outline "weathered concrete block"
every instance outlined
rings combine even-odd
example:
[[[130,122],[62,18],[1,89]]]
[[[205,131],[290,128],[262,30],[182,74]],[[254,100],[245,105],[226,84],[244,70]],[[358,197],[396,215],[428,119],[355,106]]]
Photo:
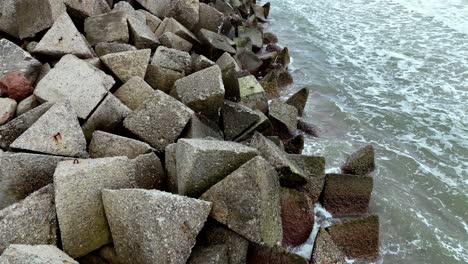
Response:
[[[249,71],[252,74],[256,73],[262,65],[263,63],[261,59],[254,53],[251,51],[247,49],[243,49],[243,50],[239,52],[234,56],[238,64],[241,69]]]
[[[313,204],[309,197],[303,192],[287,188],[281,188],[281,193],[280,197],[281,203],[281,215],[283,231],[283,236],[282,245],[294,246],[298,246],[307,241],[314,225],[314,211]]]
[[[129,22],[130,24],[130,19],[135,19],[144,24],[146,24],[146,17],[143,13],[139,12],[137,12],[134,8],[129,2],[125,1],[118,1],[113,7],[112,12],[121,11],[123,11],[127,13]]]
[[[307,260],[300,256],[296,254],[290,252],[284,248],[280,246],[268,247],[255,244],[251,243],[249,247],[247,260],[247,264],[263,263],[276,264],[308,264]]]
[[[87,157],[85,138],[80,128],[78,119],[72,107],[69,102],[61,102],[54,105],[45,113],[29,128],[14,141],[10,146],[12,149],[16,149],[54,155],[73,157]]]
[[[166,175],[164,169],[160,160],[153,152],[149,153],[140,155],[131,161],[135,164],[134,165],[136,170],[135,175],[135,180],[136,186],[147,189],[161,189],[166,180]]]
[[[306,106],[307,101],[309,94],[309,89],[307,88],[303,88],[301,89],[290,97],[289,97],[285,103],[294,106],[298,111],[298,115],[301,116],[303,115],[305,106]]]
[[[209,5],[204,3],[200,3],[199,8],[199,14],[200,12],[198,24],[194,27],[198,30],[202,29],[202,28],[213,32],[218,33],[220,30],[225,19],[223,13],[222,13],[215,8]]]
[[[167,32],[171,32],[177,35],[194,44],[196,43],[200,43],[200,42],[196,36],[189,30],[173,18],[169,17],[165,17],[155,32],[156,36],[158,36],[158,37]]]
[[[37,85],[34,94],[40,101],[57,102],[65,100],[69,100],[78,117],[85,120],[101,101],[115,82],[113,78],[102,71],[79,59],[73,55],[65,55],[55,66]]]
[[[191,248],[195,245],[196,237],[206,221],[211,208],[211,203],[199,200],[154,190],[128,189],[121,190],[104,190],[102,195],[105,208],[106,216],[109,222],[116,251],[123,263],[167,263],[184,264],[190,256]],[[141,245],[135,248],[135,244]]]
[[[23,264],[47,263],[48,264],[80,264],[55,246],[49,245],[24,245],[14,244],[9,246],[2,256],[0,258],[0,263]]]
[[[30,54],[12,42],[6,39],[0,39],[0,78],[1,78],[8,73],[14,71],[20,72],[29,79],[30,83],[34,83],[41,67],[41,63],[30,55]]]
[[[138,109],[129,115],[127,117],[124,121],[124,126],[130,131],[159,151],[164,151],[165,147],[176,140],[183,130],[193,114],[193,111],[172,97],[160,91],[155,90],[154,95],[150,98]]]
[[[19,37],[22,39],[29,37],[34,37],[36,33],[51,27],[56,19],[65,11],[65,6],[63,1],[46,0],[17,0],[16,5],[16,9],[17,13],[16,16],[18,25],[19,33]]]
[[[259,117],[259,121],[249,128],[243,133],[234,140],[237,142],[241,142],[247,140],[249,140],[255,133],[256,132],[268,132],[272,130],[273,129],[271,121],[268,118],[265,114],[259,110],[255,110],[255,112]]]
[[[344,264],[346,263],[344,254],[342,253],[340,248],[334,243],[330,235],[324,228],[320,228],[315,240],[313,249],[312,253],[311,264]]]
[[[213,186],[201,196],[201,199],[209,201],[213,203],[213,208],[210,214],[215,220],[227,226],[232,230],[253,242],[272,246],[280,243],[283,236],[281,225],[279,183],[274,168],[267,161],[260,157],[255,157],[243,165],[219,182]]]
[[[186,75],[182,72],[181,72],[165,68],[155,65],[149,64],[147,70],[145,80],[152,88],[156,90],[160,90],[168,94],[173,89],[175,82],[179,79],[183,78]]]
[[[170,32],[166,32],[160,36],[159,37],[161,44],[169,48],[175,49],[188,52],[192,49],[193,44],[190,42],[181,37],[180,37],[174,33]]]
[[[57,223],[53,195],[53,189],[51,184],[35,192],[22,201],[11,205],[0,211],[0,254],[11,244],[17,244],[17,243],[33,245],[42,244],[57,245]]]
[[[158,17],[163,17],[167,16],[168,11],[170,7],[171,1],[169,0],[135,0],[150,12]]]
[[[60,162],[57,167],[54,174],[55,201],[63,246],[64,251],[73,257],[78,257],[83,256],[100,247],[111,242],[111,236],[105,215],[101,197],[101,189],[114,189],[135,187],[135,168],[133,162],[127,158],[123,157],[112,157],[108,158],[73,160]]]
[[[201,246],[197,245],[193,248],[192,253],[187,263],[190,264],[200,264],[223,263],[229,263],[228,253],[228,249],[226,245],[219,244],[221,245]]]
[[[231,41],[225,36],[205,29],[201,29],[199,34],[202,41],[203,42],[208,45],[214,49],[219,50],[223,52],[228,52],[234,54],[236,53],[236,51],[231,45]]]
[[[237,102],[240,100],[240,94],[238,78],[240,69],[233,57],[229,53],[225,52],[215,63],[221,68],[224,86],[225,86],[225,98],[232,101]]]
[[[4,208],[25,198],[32,193],[47,185],[53,181],[53,173],[58,162],[69,159],[68,158],[48,155],[6,152],[0,156],[0,209]]]
[[[214,66],[215,64],[214,62],[202,55],[196,54],[197,53],[192,53],[191,57],[192,59],[192,68],[193,72],[197,72],[210,67]]]
[[[0,148],[8,149],[11,143],[30,127],[34,123],[47,111],[52,107],[53,103],[45,103],[12,120],[6,124],[0,127]]]
[[[177,144],[176,156],[177,174],[177,185],[179,194],[191,197],[198,197],[204,192],[238,168],[238,167],[257,155],[256,150],[238,143],[214,140],[192,139],[180,139]]]
[[[158,66],[162,68],[165,68],[181,72],[188,74],[191,72],[191,58],[189,53],[180,50],[172,49],[163,46],[157,47],[157,49],[151,61],[151,64]]]
[[[114,93],[114,95],[128,107],[132,110],[135,110],[142,106],[144,102],[154,94],[154,89],[145,82],[141,77],[136,76],[131,78]]]
[[[260,133],[256,132],[251,140],[250,146],[254,147],[258,149],[261,156],[265,158],[276,170],[278,173],[280,182],[282,186],[287,187],[294,187],[304,185],[307,181],[307,180],[302,171],[300,171],[299,167],[290,160],[285,152],[284,152],[276,145],[273,142],[266,138]]]
[[[166,173],[167,177],[166,188],[169,192],[177,194],[178,193],[177,180],[177,172],[176,157],[177,145],[178,144],[174,143],[169,145],[165,148],[165,155],[164,157]]]
[[[146,24],[146,20],[143,14],[143,22],[131,16],[128,17],[128,23],[131,35],[131,38],[136,48],[141,49],[156,49],[160,44],[159,40],[154,33]]]
[[[262,48],[263,44],[263,34],[261,30],[257,27],[239,27],[239,38],[246,38],[250,39],[251,42],[254,47],[258,49]]]
[[[229,101],[224,101],[222,109],[223,130],[226,140],[232,140],[240,135],[250,127],[258,122],[260,119],[259,115],[254,111],[247,107],[243,105]]]
[[[182,136],[184,138],[204,138],[209,137],[214,138],[220,140],[224,140],[223,132],[219,128],[217,124],[204,116],[200,114],[194,114],[191,119],[184,132]]]
[[[17,103],[15,100],[8,98],[0,98],[0,125],[4,125],[5,124],[9,121],[15,116],[15,112],[17,107]]]
[[[53,57],[60,57],[68,54],[72,54],[80,58],[90,58],[94,56],[94,53],[84,37],[78,30],[69,16],[66,12],[63,12],[56,20],[53,25],[44,36],[34,49],[34,53],[40,54]]]
[[[123,11],[119,11],[117,12],[112,12],[105,14],[90,17],[86,19],[84,25],[84,29],[88,42],[93,46],[101,42],[112,42],[129,43],[129,32],[127,23],[127,19],[128,15]]]
[[[326,177],[325,184],[322,196],[322,203],[327,210],[335,217],[352,216],[359,216],[367,213],[373,185],[373,178],[365,176],[358,176],[346,174],[327,174]]]
[[[199,20],[199,0],[189,0],[191,1],[183,0],[175,0],[177,1],[172,0],[170,5],[171,9],[167,15],[168,17],[172,17],[174,18],[187,28],[191,30],[195,28]]]
[[[35,108],[40,105],[40,104],[34,95],[31,95],[26,98],[20,101],[17,106],[16,113],[16,117],[17,117]]]
[[[326,229],[330,234],[333,241],[345,254],[349,258],[361,260],[375,261],[379,255],[379,216],[373,215],[362,219],[354,220],[334,225]]]
[[[359,150],[351,155],[347,160],[345,164],[341,166],[341,171],[346,174],[361,175],[366,175],[374,171],[375,167],[375,153],[374,149],[372,145],[367,145],[367,146]]]
[[[160,24],[163,21],[156,16],[145,10],[141,9],[136,11],[144,14],[146,21],[146,23],[152,32],[155,32]]]
[[[110,6],[106,0],[89,0],[85,1],[79,0],[63,0],[67,8],[67,10],[72,16],[77,18],[82,19],[99,15],[107,13],[110,11]]]
[[[321,156],[312,156],[296,154],[289,154],[288,157],[293,163],[297,165],[307,178],[307,183],[297,189],[305,191],[313,203],[317,202],[322,192],[325,182],[325,158]]]
[[[112,42],[100,42],[102,43],[98,43],[95,47],[95,51],[98,56],[101,57],[108,54],[112,53],[116,53],[128,51],[135,51],[138,49],[134,46],[129,44],[124,43]]]
[[[89,146],[89,153],[92,158],[112,157],[121,156],[125,156],[132,159],[137,157],[143,154],[150,153],[153,149],[146,143],[137,140],[116,135],[108,133],[101,131],[95,131],[93,134],[92,139]]]
[[[269,116],[279,122],[286,126],[288,129],[293,130],[297,129],[297,121],[298,111],[295,107],[288,104],[282,102],[278,99],[275,99],[271,101],[269,108]]]
[[[137,76],[143,78],[145,77],[147,67],[150,59],[151,53],[151,49],[142,49],[144,50],[128,51],[108,54],[101,57],[100,58],[103,63],[123,82],[128,81],[132,77]]]
[[[240,102],[248,107],[252,109],[258,109],[262,111],[262,112],[266,112],[268,108],[268,101],[264,90],[253,75],[249,75],[244,77],[238,78],[239,89],[240,93]]]
[[[8,34],[14,37],[19,38],[19,33],[17,21],[16,16],[17,18],[16,1],[17,0],[4,0],[0,2],[0,10],[2,10],[2,14],[0,17],[0,31],[6,32]]]
[[[175,89],[177,96],[180,100],[182,102],[196,112],[200,112],[209,117],[216,117],[223,103],[224,97],[224,88],[220,67],[216,65],[211,67],[194,73],[176,81],[175,85]]]

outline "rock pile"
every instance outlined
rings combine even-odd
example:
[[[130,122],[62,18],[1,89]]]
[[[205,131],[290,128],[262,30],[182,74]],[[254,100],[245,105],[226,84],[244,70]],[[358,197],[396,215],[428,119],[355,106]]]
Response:
[[[305,133],[315,134],[315,130],[301,119],[308,97],[308,89],[302,89],[287,100],[278,98],[292,79],[287,69],[290,62],[288,48],[279,48],[275,34],[264,31],[271,4],[260,5],[253,1],[205,0],[128,0],[2,0],[0,4],[0,255],[0,263],[231,263],[342,263],[346,257],[372,261],[378,256],[378,217],[368,215],[368,207],[373,185],[374,151],[370,145],[352,155],[342,168],[343,174],[326,174],[324,157],[302,155]],[[356,218],[320,230],[310,261],[288,250],[307,241],[314,225],[313,204],[320,201],[335,217]]]

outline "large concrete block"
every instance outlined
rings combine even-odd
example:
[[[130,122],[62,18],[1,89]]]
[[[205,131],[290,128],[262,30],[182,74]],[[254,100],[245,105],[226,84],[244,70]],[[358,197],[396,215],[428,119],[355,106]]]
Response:
[[[145,77],[148,64],[150,59],[151,53],[151,49],[142,49],[144,50],[128,51],[108,54],[101,57],[100,58],[103,63],[123,82],[127,81],[131,78],[137,76],[143,78]]]
[[[224,101],[222,109],[222,115],[224,135],[226,140],[232,140],[236,138],[249,128],[258,122],[260,119],[259,115],[254,111],[247,107],[243,105],[229,101]]]
[[[0,263],[9,264],[37,264],[41,263],[54,264],[80,264],[55,246],[47,245],[25,245],[13,244],[15,245],[10,245],[4,253],[0,258]]]
[[[372,145],[367,145],[367,146],[359,150],[354,153],[349,157],[344,165],[342,165],[341,169],[343,173],[357,175],[366,175],[372,172],[375,168],[375,153],[374,149]]]
[[[105,14],[90,17],[85,20],[84,26],[84,30],[86,34],[86,37],[90,45],[95,45],[102,42],[112,42],[129,43],[129,32],[127,22],[127,13],[123,11],[119,11],[117,12],[112,12]]]
[[[37,59],[33,58],[30,54],[15,44],[6,39],[0,39],[0,79],[4,77],[7,73],[12,72],[19,72],[28,78],[31,83],[34,83],[39,73],[41,67],[41,63]]]
[[[182,51],[165,47],[160,45],[157,49],[151,61],[151,64],[161,67],[188,74],[191,72],[191,57],[189,53]]]
[[[56,19],[64,12],[66,8],[62,0],[17,0],[16,5],[17,16],[17,20],[19,32],[19,37],[22,39],[29,37],[34,37],[36,33],[40,33],[39,32],[49,28],[53,25]]]
[[[154,89],[140,77],[135,76],[131,78],[114,93],[114,95],[128,107],[132,110],[135,110],[142,106],[144,102],[154,94]]]

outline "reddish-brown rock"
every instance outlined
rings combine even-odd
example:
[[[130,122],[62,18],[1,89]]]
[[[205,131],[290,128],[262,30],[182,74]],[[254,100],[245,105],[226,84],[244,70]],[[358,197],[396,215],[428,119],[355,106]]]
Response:
[[[247,260],[247,264],[303,264],[307,264],[307,261],[302,257],[296,254],[289,252],[285,249],[279,246],[271,247],[273,248],[258,245],[251,243],[249,246]]]
[[[33,87],[29,81],[22,73],[18,72],[8,72],[0,81],[0,94],[8,95],[8,97],[17,101],[21,101],[33,93]]]
[[[292,246],[297,246],[304,243],[310,235],[314,224],[314,213],[313,204],[309,197],[303,192],[287,188],[282,188],[281,193],[281,216],[283,228],[283,239],[282,241],[283,245]]]
[[[359,216],[367,213],[373,185],[373,178],[366,176],[359,176],[347,174],[327,174],[326,177],[324,191],[323,189],[322,202],[323,206],[335,217],[354,216]]]
[[[377,259],[379,255],[379,219],[377,215],[372,215],[365,218],[342,223],[327,228],[327,230],[330,234],[334,243],[344,252],[347,257],[360,260],[368,260],[372,261]]]
[[[318,233],[315,241],[312,253],[312,257],[310,263],[311,264],[345,264],[345,257],[341,250],[333,241],[329,233],[323,228],[321,228]]]
[[[374,149],[372,145],[367,145],[367,146],[357,151],[350,156],[347,160],[345,164],[341,167],[342,173],[352,174],[357,175],[367,175],[375,169],[375,160],[374,158],[375,154]]]

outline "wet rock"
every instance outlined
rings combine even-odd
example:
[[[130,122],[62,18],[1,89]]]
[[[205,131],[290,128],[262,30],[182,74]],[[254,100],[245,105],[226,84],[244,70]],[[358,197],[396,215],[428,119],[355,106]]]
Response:
[[[13,100],[20,101],[32,94],[33,88],[31,84],[27,78],[23,74],[19,72],[9,72],[0,79],[0,94],[6,95]]]
[[[265,263],[266,264],[307,264],[307,261],[302,257],[296,254],[290,252],[283,248],[279,246],[269,247],[262,246],[251,243],[249,247],[247,260],[247,264]]]
[[[101,57],[108,54],[129,51],[135,51],[138,49],[137,48],[129,44],[124,43],[112,42],[106,43],[108,42],[102,42],[98,44],[95,47],[96,54],[100,57]]]
[[[341,167],[341,171],[346,174],[361,175],[366,175],[374,171],[375,167],[375,157],[374,159],[375,154],[374,149],[372,145],[367,145],[367,146],[359,150],[351,155],[347,160],[345,164]]]
[[[39,106],[39,103],[34,95],[31,95],[26,98],[20,101],[17,106],[16,113],[16,117],[17,117],[33,109],[38,106]]]
[[[232,101],[236,102],[239,100],[240,96],[238,77],[240,69],[235,60],[228,52],[226,52],[215,62],[220,68],[222,72],[222,76],[225,89],[225,98]]]
[[[108,54],[101,57],[100,58],[103,63],[123,82],[129,81],[128,80],[133,77],[136,76],[143,78],[145,77],[147,67],[150,59],[151,53],[151,49],[142,49],[144,50],[128,51]]]
[[[249,38],[253,46],[254,47],[258,49],[262,48],[263,44],[263,34],[261,30],[259,28],[255,27],[240,27],[239,30],[239,38]]]
[[[203,138],[210,137],[215,138],[219,140],[223,140],[224,138],[223,133],[220,129],[217,124],[204,116],[200,114],[194,114],[191,119],[190,123],[188,124],[185,132],[182,137],[185,138]]]
[[[159,151],[164,151],[165,147],[176,140],[183,130],[193,114],[192,110],[175,99],[168,95],[160,91],[156,90],[153,96],[147,100],[145,102],[141,107],[129,115],[127,117],[124,121],[124,126],[130,131]]]
[[[173,18],[169,17],[165,17],[155,32],[156,36],[158,37],[167,32],[171,32],[177,35],[194,44],[196,43],[200,43],[200,42],[196,36],[189,30]]]
[[[284,140],[283,139],[285,150],[285,152],[292,154],[301,154],[304,148],[305,140],[304,136],[302,133],[298,133],[296,129],[290,139]]]
[[[156,16],[145,10],[137,10],[137,12],[140,12],[145,15],[146,23],[152,32],[155,32],[162,21]]]
[[[297,121],[298,111],[295,107],[288,104],[282,102],[278,99],[275,99],[271,101],[269,108],[269,113],[270,117],[275,119],[285,125],[288,129],[293,130],[297,128]]]
[[[72,54],[80,58],[89,58],[93,57],[93,52],[86,40],[78,30],[69,16],[65,11],[57,19],[34,49],[34,53],[54,57],[60,57],[68,54]]]
[[[373,261],[377,259],[379,255],[379,217],[375,215],[362,219],[349,221],[331,226],[326,229],[330,234],[334,243],[343,251],[348,258]]]
[[[359,216],[367,213],[373,185],[373,178],[366,176],[358,176],[346,174],[327,174],[326,177],[325,184],[322,196],[322,203],[327,210],[335,217],[352,216]]]
[[[45,103],[12,120],[6,124],[0,127],[0,148],[7,149],[13,141],[21,135],[47,111],[48,111],[53,104],[51,103]]]
[[[115,96],[127,106],[132,110],[135,110],[142,106],[144,102],[154,94],[153,88],[146,83],[141,77],[136,76],[131,78],[114,93]]]
[[[32,84],[36,79],[42,64],[28,53],[15,44],[6,39],[0,39],[0,78],[2,78],[8,73],[14,71],[20,72],[29,79]]]
[[[104,190],[102,195],[106,214],[112,234],[116,251],[123,263],[185,263],[190,256],[191,248],[195,245],[196,237],[203,226],[211,209],[211,203],[199,200],[154,190],[128,189],[121,190]],[[141,245],[136,247],[133,245]]]
[[[224,97],[224,88],[221,71],[219,67],[216,65],[209,68],[202,70],[180,79],[175,82],[175,91],[181,102],[182,102],[196,112],[200,112],[209,117],[217,116],[220,109],[223,103]]]
[[[141,21],[133,17],[129,16],[128,19],[128,24],[130,29],[131,37],[132,41],[136,48],[141,49],[156,49],[160,44],[158,39],[154,33],[146,24],[146,20],[144,16],[144,21]]]
[[[0,10],[2,10],[2,14],[0,17],[0,31],[2,31],[16,38],[19,38],[19,34],[18,25],[16,19],[17,14],[16,5],[16,0],[5,0],[0,2]]]
[[[65,6],[62,1],[46,0],[17,0],[16,5],[16,9],[17,13],[16,16],[18,25],[19,33],[19,37],[22,39],[29,37],[34,37],[36,33],[37,33],[51,27],[56,19],[65,11]]]
[[[218,33],[220,30],[224,21],[224,15],[215,8],[209,5],[204,3],[200,3],[199,10],[200,15],[199,18],[198,24],[195,28],[199,30],[201,29],[205,29],[213,32]]]
[[[346,264],[345,257],[338,246],[334,243],[330,235],[324,228],[320,228],[314,243],[314,247],[312,253],[312,258],[310,264]]]
[[[179,194],[191,197],[198,197],[212,186],[224,178],[243,164],[258,154],[256,150],[238,143],[214,140],[192,139],[180,139],[177,144],[176,155],[177,177],[177,186]]]
[[[197,246],[208,247],[216,245],[221,245],[227,247],[227,256],[228,260],[221,263],[238,264],[246,264],[247,253],[249,242],[244,238],[238,234],[218,223],[217,222],[208,220],[203,229],[200,233],[197,238]]]
[[[63,157],[37,154],[5,152],[0,157],[0,163],[1,167],[0,174],[0,201],[0,209],[20,201],[32,193],[52,182],[54,170],[58,162],[68,159]]]
[[[123,121],[132,111],[118,99],[113,95],[109,93],[106,97],[83,125],[82,128],[84,134],[87,141],[91,140],[92,133],[97,130],[100,130],[110,132],[120,126]]]
[[[215,245],[211,246],[195,246],[189,259],[187,263],[190,264],[214,264],[229,263],[228,253],[228,249],[226,245]]]
[[[269,32],[265,32],[264,34],[263,32],[263,43],[266,44],[275,44],[279,41],[278,40],[277,36],[273,33]]]
[[[182,72],[177,71],[150,64],[147,69],[145,80],[154,90],[160,90],[168,94],[173,89],[175,82],[179,79],[183,78],[186,75]]]
[[[105,215],[101,197],[101,189],[115,189],[136,187],[135,176],[135,166],[133,162],[127,158],[123,157],[110,157],[112,158],[89,159],[73,160],[60,162],[57,167],[54,174],[55,199],[62,242],[64,251],[73,257],[81,257],[111,242],[111,236]]]
[[[81,19],[85,18],[99,15],[107,13],[110,11],[110,6],[106,0],[89,0],[85,1],[79,0],[63,0],[67,8],[67,11],[73,16]]]
[[[109,89],[112,87],[115,82],[113,78],[102,71],[79,59],[73,55],[65,55],[55,66],[37,85],[33,93],[40,101],[57,102],[65,100],[69,100],[74,110],[79,118],[86,119],[89,115],[96,107],[104,97]]]
[[[321,195],[325,182],[325,158],[321,156],[314,156],[294,154],[289,154],[288,157],[293,163],[297,165],[307,178],[307,183],[297,189],[306,192],[310,199],[312,203],[316,203]]]
[[[0,125],[4,125],[5,124],[12,119],[15,115],[17,104],[15,100],[8,98],[0,98]]]
[[[300,186],[305,184],[307,180],[306,178],[297,165],[290,161],[286,153],[281,150],[278,146],[258,132],[256,132],[251,140],[250,146],[254,147],[258,149],[261,156],[267,160],[276,170],[278,173],[280,182],[282,186],[287,187],[293,187]]]
[[[78,120],[69,102],[57,103],[53,106],[45,113],[28,129],[13,142],[10,147],[15,149],[31,151],[48,154],[73,157],[82,157],[87,156],[86,149],[86,142],[83,134],[80,128]]]
[[[309,197],[303,192],[292,189],[282,188],[281,191],[281,215],[283,230],[283,236],[282,245],[294,246],[298,246],[306,242],[311,232],[314,225],[314,211],[313,204]]]
[[[92,139],[89,146],[89,153],[92,158],[112,157],[121,156],[125,156],[132,159],[137,157],[143,154],[150,153],[152,150],[151,146],[143,142],[137,140],[116,135],[108,133],[101,131],[95,131],[93,134]]]
[[[269,71],[260,82],[261,85],[264,89],[266,93],[268,99],[273,99],[278,98],[281,96],[280,89],[276,75],[271,71]]]
[[[4,253],[0,258],[0,263],[25,264],[37,263],[58,264],[78,264],[78,262],[73,259],[56,247],[49,245],[23,245],[15,244],[9,246]]]
[[[278,55],[277,59],[277,63],[278,63],[282,64],[284,69],[287,69],[288,65],[289,65],[290,61],[289,51],[287,47],[286,47],[282,49],[282,50]]]
[[[232,47],[230,42],[228,38],[226,36],[207,30],[202,28],[200,31],[200,37],[202,41],[203,42],[208,45],[212,48],[216,50],[219,50],[223,52],[228,52],[233,54],[237,51]]]
[[[252,109],[258,109],[262,111],[262,112],[266,112],[268,108],[268,103],[265,92],[261,85],[258,82],[254,76],[250,75],[244,77],[238,78],[240,94],[240,102],[244,105]]]
[[[112,42],[129,43],[129,32],[127,23],[127,19],[128,15],[123,11],[119,11],[117,12],[112,12],[105,14],[90,17],[85,20],[84,26],[84,30],[86,34],[86,37],[90,45],[95,45],[102,42]]]
[[[228,101],[224,101],[222,109],[223,129],[226,140],[232,140],[240,135],[250,127],[258,122],[260,119],[259,115],[254,111],[247,107],[240,104]]]
[[[202,55],[199,55],[195,53],[194,52],[191,56],[192,60],[192,68],[193,72],[201,71],[201,70],[214,66],[215,64],[214,62]]]
[[[262,60],[257,57],[256,54],[249,50],[245,49],[236,54],[235,57],[236,60],[241,69],[246,70],[253,74],[257,72],[262,65],[263,64]]]
[[[53,188],[51,184],[35,192],[23,200],[0,210],[0,254],[11,244],[26,244],[33,245],[42,244],[57,245],[57,222],[55,213]]]
[[[192,43],[175,34],[171,32],[167,32],[158,37],[161,43],[161,44],[169,48],[175,49],[188,52],[192,49]]]
[[[306,105],[309,94],[309,89],[307,88],[303,88],[297,92],[290,97],[289,97],[285,103],[295,107],[298,111],[298,115],[301,116],[303,115],[305,106]]]
[[[260,157],[255,157],[240,167],[222,180],[213,186],[201,196],[201,199],[213,202],[213,208],[210,214],[215,220],[227,226],[232,230],[253,242],[260,243],[272,246],[280,242],[283,236],[281,226],[279,185],[274,168],[265,160]]]
[[[150,63],[157,66],[188,74],[191,72],[191,58],[189,53],[180,50],[172,49],[163,46],[157,47],[157,49]]]
[[[298,121],[297,128],[305,133],[314,137],[318,138],[320,134],[320,128],[317,126],[313,124],[308,123],[307,121],[302,118],[298,118]]]

